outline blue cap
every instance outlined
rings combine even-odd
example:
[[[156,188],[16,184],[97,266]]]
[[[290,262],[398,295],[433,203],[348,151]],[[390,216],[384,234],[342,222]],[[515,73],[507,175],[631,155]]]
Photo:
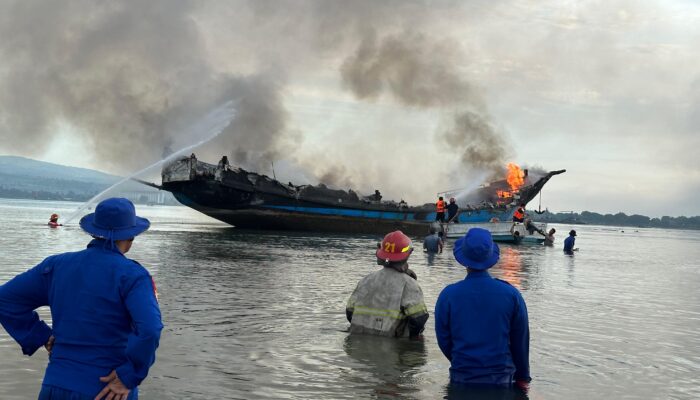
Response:
[[[498,262],[500,255],[499,247],[493,241],[490,232],[481,228],[471,228],[464,236],[456,241],[454,245],[453,254],[456,260],[464,266],[477,270],[485,270],[493,266]]]
[[[96,208],[95,212],[84,216],[80,221],[80,225],[82,229],[93,236],[104,239],[111,240],[125,240],[130,239],[146,231],[149,227],[150,223],[147,219],[136,216],[135,212],[135,208],[132,202],[124,198],[109,198],[99,203]]]

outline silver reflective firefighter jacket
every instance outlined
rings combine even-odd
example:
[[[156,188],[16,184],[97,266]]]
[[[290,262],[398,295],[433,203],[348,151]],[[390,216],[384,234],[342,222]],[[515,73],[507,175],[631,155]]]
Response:
[[[428,314],[421,289],[416,280],[412,278],[407,274],[389,267],[385,267],[367,276],[360,281],[348,301],[346,308],[347,318],[351,324],[350,333],[366,333],[379,335],[400,337],[407,336],[415,337],[421,333],[428,318]]]

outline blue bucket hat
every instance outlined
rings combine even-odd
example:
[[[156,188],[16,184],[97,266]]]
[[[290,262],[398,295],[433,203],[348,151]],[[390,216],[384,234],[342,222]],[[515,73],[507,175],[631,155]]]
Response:
[[[477,270],[485,270],[493,266],[498,262],[500,255],[499,247],[493,241],[490,232],[481,228],[471,228],[464,236],[456,241],[454,245],[453,254],[456,260],[464,266]]]
[[[80,221],[80,225],[82,229],[93,236],[104,239],[110,240],[125,240],[130,239],[146,231],[149,227],[150,223],[147,219],[136,216],[135,212],[135,208],[132,202],[125,198],[110,198],[104,200],[97,205],[95,212],[84,216]]]

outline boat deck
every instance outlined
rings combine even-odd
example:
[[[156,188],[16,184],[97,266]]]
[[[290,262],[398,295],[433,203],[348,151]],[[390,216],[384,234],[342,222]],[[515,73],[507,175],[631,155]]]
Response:
[[[464,236],[469,229],[477,227],[488,230],[491,234],[495,242],[514,243],[530,243],[539,244],[544,242],[544,236],[535,231],[532,235],[527,231],[522,223],[515,223],[515,227],[512,222],[485,222],[483,223],[458,223],[444,224],[443,226],[446,232],[446,237],[455,239]],[[546,232],[547,224],[535,223],[534,225],[543,232]],[[517,241],[514,232],[518,232],[521,239]],[[511,228],[514,228],[512,233]]]

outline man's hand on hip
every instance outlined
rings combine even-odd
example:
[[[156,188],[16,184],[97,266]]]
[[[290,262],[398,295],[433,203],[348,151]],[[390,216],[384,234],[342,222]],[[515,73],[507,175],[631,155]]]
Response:
[[[107,384],[103,390],[96,396],[94,400],[127,400],[130,390],[122,383],[117,374],[115,370],[112,370],[110,374],[107,376],[99,378],[101,382],[106,382]]]

